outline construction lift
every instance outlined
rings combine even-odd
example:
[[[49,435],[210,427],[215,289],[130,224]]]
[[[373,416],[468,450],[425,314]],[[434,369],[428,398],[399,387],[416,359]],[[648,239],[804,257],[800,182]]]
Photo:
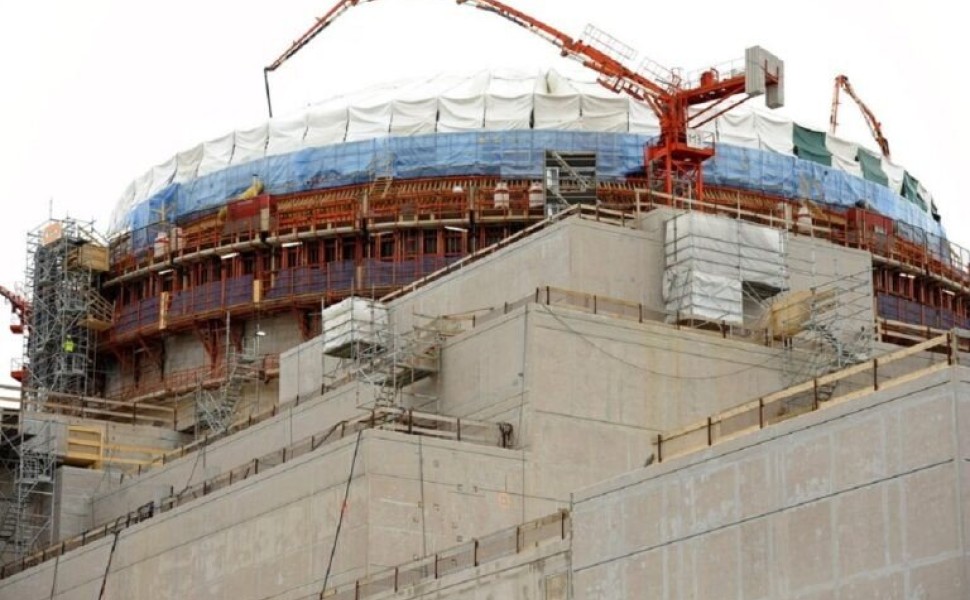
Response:
[[[840,103],[840,94],[843,90],[856,104],[860,110],[872,135],[886,159],[891,159],[889,143],[883,134],[881,124],[874,114],[855,92],[847,76],[840,74],[835,78],[833,96],[830,118],[830,133],[835,134],[838,126],[838,114]]]
[[[656,114],[660,123],[660,136],[645,147],[644,162],[647,178],[661,182],[663,193],[693,196],[700,201],[703,197],[702,163],[715,155],[713,135],[699,128],[754,96],[766,95],[766,105],[773,109],[783,105],[783,62],[758,46],[747,49],[742,67],[735,69],[721,70],[714,68],[705,69],[695,77],[681,75],[679,71],[667,69],[648,59],[634,69],[623,62],[635,60],[636,51],[607,34],[589,25],[585,31],[588,41],[577,40],[542,22],[497,0],[457,0],[458,4],[466,5],[498,15],[539,36],[559,48],[562,55],[578,61],[599,74],[598,82],[612,91],[625,94],[646,105]],[[277,69],[350,8],[360,3],[374,0],[341,0],[264,70],[268,104],[272,115],[267,74]]]

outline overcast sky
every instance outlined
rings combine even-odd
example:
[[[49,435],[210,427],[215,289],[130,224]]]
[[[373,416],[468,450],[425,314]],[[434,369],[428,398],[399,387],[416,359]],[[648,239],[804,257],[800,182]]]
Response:
[[[6,196],[8,216],[0,221],[0,284],[10,287],[24,278],[26,233],[46,220],[52,199],[54,217],[69,216],[106,222],[114,203],[131,180],[177,152],[230,131],[255,126],[267,117],[261,70],[332,5],[334,0],[236,1],[0,0],[0,133],[0,189]],[[827,128],[834,75],[845,73],[882,122],[896,161],[906,167],[934,194],[952,241],[970,247],[970,212],[961,187],[967,172],[967,33],[954,12],[937,1],[685,2],[671,4],[625,0],[506,0],[511,4],[579,38],[585,23],[593,23],[662,64],[691,70],[741,57],[746,46],[760,44],[786,61],[786,107],[779,111],[803,125]],[[378,0],[354,8],[271,77],[275,112],[279,116],[321,99],[389,80],[506,67],[530,70],[553,68],[580,75],[582,68],[560,57],[551,46],[499,18],[446,0]],[[860,114],[850,104],[842,107],[840,135],[875,147]],[[20,353],[20,338],[0,331],[0,368]]]

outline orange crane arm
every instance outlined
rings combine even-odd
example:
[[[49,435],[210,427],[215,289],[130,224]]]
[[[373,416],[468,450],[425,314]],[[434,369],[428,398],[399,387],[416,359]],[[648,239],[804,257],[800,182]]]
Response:
[[[0,286],[0,295],[10,303],[12,311],[18,318],[20,322],[20,333],[26,326],[30,311],[30,306],[27,300],[19,294],[3,286]],[[11,329],[15,329],[15,325],[11,325]]]
[[[872,135],[885,158],[890,158],[890,151],[889,142],[883,134],[881,124],[874,114],[855,92],[846,75],[838,75],[835,80],[831,113],[830,118],[830,132],[835,135],[838,124],[838,115],[840,91],[844,90],[847,95],[854,101],[862,113]]]
[[[268,76],[270,72],[275,71],[298,52],[338,18],[351,8],[362,2],[370,2],[374,0],[339,0],[326,14],[317,19],[313,26],[306,31],[298,38],[277,58],[269,65],[264,68],[264,81],[269,113],[269,117],[273,117]]]
[[[600,74],[600,83],[614,91],[621,91],[640,101],[646,102],[659,117],[663,114],[662,100],[668,95],[668,90],[655,82],[634,71],[599,49],[570,37],[559,30],[497,0],[457,0],[458,4],[463,4],[498,15],[527,30],[543,38],[559,48],[562,55],[580,62],[585,66]]]

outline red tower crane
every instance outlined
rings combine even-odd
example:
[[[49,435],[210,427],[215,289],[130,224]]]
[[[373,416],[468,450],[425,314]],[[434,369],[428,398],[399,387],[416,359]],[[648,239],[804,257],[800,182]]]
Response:
[[[663,190],[668,194],[675,193],[675,182],[687,182],[698,199],[703,195],[702,163],[714,155],[714,144],[698,128],[752,97],[766,93],[767,106],[774,108],[783,105],[783,61],[759,47],[748,48],[743,67],[722,72],[714,67],[702,71],[696,79],[683,77],[648,60],[637,69],[626,66],[621,59],[630,60],[635,54],[632,49],[604,33],[591,27],[586,30],[590,43],[575,39],[533,17],[496,0],[458,0],[456,2],[496,14],[541,37],[559,48],[562,55],[576,60],[599,74],[598,81],[610,90],[627,95],[649,106],[660,121],[660,136],[645,148],[644,163],[648,177],[654,176],[663,183]],[[348,9],[364,0],[341,0],[270,65],[264,69],[264,75],[278,68]],[[267,98],[269,102],[269,89],[267,80]]]
[[[847,76],[839,74],[835,79],[830,120],[830,132],[835,135],[838,124],[838,113],[840,102],[840,92],[844,90],[847,95],[854,101],[862,113],[872,135],[885,158],[890,159],[890,151],[889,142],[883,134],[881,124],[874,114],[855,92],[849,81]]]
[[[3,286],[0,286],[0,295],[10,303],[12,313],[16,316],[17,320],[11,323],[10,328],[13,333],[18,334],[23,334],[27,325],[30,310],[30,306],[27,300],[21,295]]]

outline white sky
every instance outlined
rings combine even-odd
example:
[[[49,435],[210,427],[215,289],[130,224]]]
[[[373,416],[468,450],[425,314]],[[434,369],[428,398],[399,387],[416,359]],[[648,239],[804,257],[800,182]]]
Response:
[[[0,1],[0,118],[0,187],[10,208],[0,223],[0,285],[11,287],[24,278],[26,233],[46,219],[51,198],[55,217],[69,215],[106,224],[111,208],[129,182],[148,168],[201,141],[260,123],[267,116],[261,71],[336,0],[255,1],[251,0],[37,0],[30,2]],[[894,156],[934,194],[951,239],[970,248],[970,211],[962,197],[962,179],[969,164],[963,155],[970,133],[966,112],[968,37],[959,17],[941,1],[760,1],[665,3],[627,0],[505,0],[577,38],[590,21],[664,65],[695,69],[741,57],[746,46],[760,44],[786,61],[786,107],[779,111],[803,125],[826,130],[834,75],[844,72],[882,122]],[[390,80],[501,67],[535,70],[550,68],[581,75],[582,68],[560,57],[553,47],[500,18],[445,0],[379,0],[354,8],[270,78],[277,117],[314,101]],[[860,114],[848,103],[840,111],[840,136],[874,147]],[[21,340],[5,329],[0,332],[0,382],[7,381],[6,367],[12,357],[19,357]]]

